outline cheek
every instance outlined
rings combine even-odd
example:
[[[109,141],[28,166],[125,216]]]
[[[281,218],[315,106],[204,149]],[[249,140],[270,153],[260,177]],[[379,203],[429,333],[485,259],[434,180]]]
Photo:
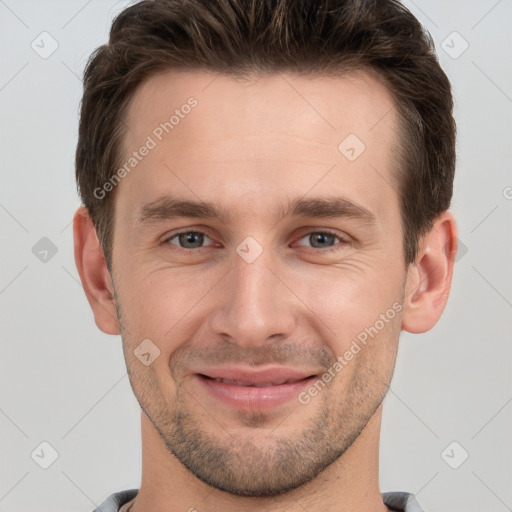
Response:
[[[346,346],[366,328],[373,326],[381,314],[385,314],[401,296],[398,267],[385,262],[383,257],[377,262],[377,250],[370,255],[352,259],[338,265],[315,265],[308,263],[276,266],[276,270],[291,289],[292,295],[278,287],[276,293],[282,293],[282,299],[293,312],[300,322],[309,324],[308,328],[316,329],[337,354],[343,352]],[[196,270],[158,265],[152,268],[133,261],[131,268],[144,268],[144,271],[134,273],[130,268],[120,268],[123,280],[116,286],[129,338],[135,343],[147,338],[155,341],[168,355],[181,344],[192,338],[200,323],[205,325],[209,314],[215,313],[222,302],[220,295],[226,286],[234,284],[222,279],[230,268],[223,265],[213,265]]]
[[[174,338],[179,339],[178,333],[184,336],[188,321],[196,317],[208,295],[214,288],[221,275],[217,272],[203,272],[199,275],[193,275],[178,268],[160,268],[135,275],[126,272],[118,294],[126,326],[130,333],[130,337],[147,338],[154,340],[161,346],[164,340],[167,348]]]
[[[381,397],[385,395],[393,374],[398,344],[400,329],[400,312],[392,318],[388,317],[387,322],[379,319],[355,334],[337,342],[336,350],[337,362],[334,369],[335,377],[336,396],[345,397],[341,402],[346,400],[353,405],[348,407],[353,411],[364,411],[364,405],[370,396]]]
[[[388,332],[388,324],[391,324],[401,309],[401,303],[403,291],[401,287],[401,278],[396,269],[385,272],[379,272],[368,266],[363,268],[359,265],[345,268],[331,268],[323,272],[317,272],[310,275],[306,273],[302,275],[300,290],[298,294],[304,302],[323,322],[329,329],[332,337],[334,333],[338,341],[344,346],[364,330],[377,324],[379,331]]]

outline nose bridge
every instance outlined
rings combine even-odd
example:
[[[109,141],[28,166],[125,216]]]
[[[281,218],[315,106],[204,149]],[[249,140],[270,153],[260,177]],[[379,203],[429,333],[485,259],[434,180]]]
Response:
[[[263,343],[270,337],[286,337],[293,331],[295,324],[291,294],[279,280],[273,267],[279,267],[270,249],[266,249],[253,260],[244,257],[243,249],[248,247],[242,244],[233,256],[233,267],[222,287],[222,294],[216,304],[213,326],[216,333],[226,335],[241,346],[255,346]],[[249,243],[249,251],[254,249]]]

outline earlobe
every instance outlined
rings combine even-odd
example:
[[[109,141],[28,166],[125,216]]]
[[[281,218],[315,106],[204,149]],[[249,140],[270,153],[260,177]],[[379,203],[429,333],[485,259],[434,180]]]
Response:
[[[432,329],[438,321],[447,303],[453,274],[453,269],[458,245],[456,221],[451,213],[446,211],[434,221],[432,229],[422,238],[415,263],[410,265],[407,278],[402,321],[402,329],[412,333],[421,333]]]
[[[86,296],[94,315],[97,327],[107,334],[115,335],[120,333],[115,305],[113,297],[114,293],[110,274],[107,267],[103,251],[87,209],[81,206],[75,213],[73,221],[74,243],[74,255],[77,268]]]

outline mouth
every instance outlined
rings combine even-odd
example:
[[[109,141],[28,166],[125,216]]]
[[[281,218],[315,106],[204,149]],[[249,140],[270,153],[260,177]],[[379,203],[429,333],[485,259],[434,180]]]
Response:
[[[297,402],[298,395],[318,378],[317,374],[290,378],[278,377],[271,378],[265,375],[241,376],[237,379],[203,374],[199,373],[195,375],[204,392],[214,399],[234,408],[248,410],[268,410],[293,401]]]
[[[256,387],[263,387],[276,386],[298,382],[308,378],[289,379],[285,379],[277,381],[265,382],[257,382],[233,380],[218,377],[214,378],[210,377],[206,375],[198,374],[202,377],[212,380],[230,385],[242,386],[249,387],[249,386]]]

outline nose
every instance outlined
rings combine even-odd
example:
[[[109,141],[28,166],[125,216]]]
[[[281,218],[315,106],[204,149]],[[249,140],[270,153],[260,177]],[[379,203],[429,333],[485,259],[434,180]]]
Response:
[[[249,348],[263,345],[281,338],[285,338],[291,335],[295,329],[296,321],[294,314],[294,296],[280,278],[279,273],[279,266],[275,264],[269,250],[265,250],[253,263],[247,263],[236,253],[233,258],[233,268],[223,281],[216,297],[216,303],[212,321],[212,328],[215,333],[242,347]]]

